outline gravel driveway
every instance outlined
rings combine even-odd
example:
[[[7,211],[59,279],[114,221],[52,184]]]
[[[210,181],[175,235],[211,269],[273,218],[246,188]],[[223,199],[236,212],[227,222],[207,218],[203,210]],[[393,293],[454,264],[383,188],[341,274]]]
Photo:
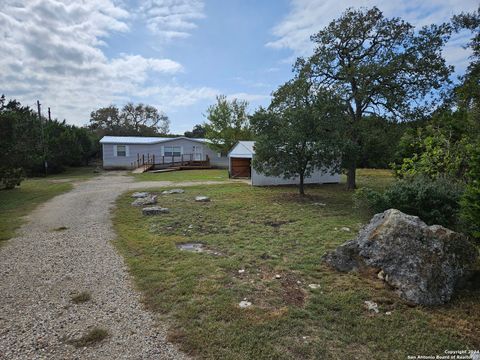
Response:
[[[141,304],[139,295],[134,289],[125,264],[110,242],[114,237],[111,221],[110,210],[117,196],[128,190],[175,185],[169,182],[134,182],[132,178],[116,173],[109,173],[77,185],[72,191],[56,197],[39,207],[29,216],[26,224],[20,229],[18,237],[10,240],[0,250],[0,358],[11,359],[183,359],[187,357],[166,341],[166,331],[153,314],[145,310]],[[104,341],[92,346],[76,348],[66,340],[77,338],[93,327],[105,328],[110,334]],[[91,293],[91,300],[81,304],[72,304],[72,295],[84,291]],[[181,183],[181,187],[200,183]],[[61,227],[67,227],[62,231],[54,231]],[[213,184],[217,182],[205,182],[202,184]]]

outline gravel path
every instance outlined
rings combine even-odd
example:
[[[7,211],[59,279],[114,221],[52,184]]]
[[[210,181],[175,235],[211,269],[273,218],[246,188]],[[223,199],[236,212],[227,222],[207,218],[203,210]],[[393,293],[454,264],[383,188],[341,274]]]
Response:
[[[116,198],[124,191],[151,187],[180,186],[180,183],[162,182],[133,182],[132,178],[118,173],[107,174],[76,185],[72,191],[54,198],[38,208],[29,216],[26,224],[20,229],[18,237],[10,240],[0,250],[0,359],[183,359],[187,357],[166,341],[166,330],[152,314],[144,309],[140,301],[140,296],[134,289],[122,257],[118,255],[110,241],[114,238],[111,222],[110,210]],[[103,327],[110,334],[104,341],[92,346],[76,348],[65,340],[79,337],[93,327]],[[72,295],[85,290],[91,294],[91,300],[81,304],[72,304]],[[219,182],[183,182],[181,186],[204,184],[215,184]],[[53,231],[60,227],[68,227],[62,231]]]

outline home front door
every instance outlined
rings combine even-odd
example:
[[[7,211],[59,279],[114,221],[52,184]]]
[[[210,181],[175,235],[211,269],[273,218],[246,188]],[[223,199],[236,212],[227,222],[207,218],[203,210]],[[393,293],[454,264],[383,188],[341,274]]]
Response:
[[[199,161],[203,160],[203,147],[199,145],[194,145],[193,148],[193,159]]]

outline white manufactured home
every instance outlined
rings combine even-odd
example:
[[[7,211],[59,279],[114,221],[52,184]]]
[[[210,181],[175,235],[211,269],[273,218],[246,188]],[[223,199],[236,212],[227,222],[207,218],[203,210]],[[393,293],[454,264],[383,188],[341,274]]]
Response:
[[[289,179],[284,179],[283,177],[271,176],[266,176],[257,172],[252,165],[252,161],[255,155],[255,141],[239,141],[228,154],[229,175],[233,178],[251,178],[251,185],[258,186],[281,185],[299,185],[299,178]],[[313,184],[336,183],[340,183],[340,173],[331,174],[319,169],[303,180],[305,184]]]
[[[142,163],[165,164],[185,164],[191,162],[203,162],[208,164],[213,167],[228,167],[228,158],[216,152],[209,147],[207,139],[199,139],[183,137],[168,138],[160,137],[112,136],[104,136],[100,141],[102,148],[104,169],[132,169],[137,167]]]

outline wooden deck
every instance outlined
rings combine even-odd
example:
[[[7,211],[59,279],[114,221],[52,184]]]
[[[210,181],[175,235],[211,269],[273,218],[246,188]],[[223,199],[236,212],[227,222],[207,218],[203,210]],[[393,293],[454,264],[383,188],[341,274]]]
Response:
[[[193,154],[186,154],[175,157],[167,157],[163,156],[159,159],[147,154],[147,158],[143,155],[137,154],[137,162],[132,163],[132,173],[156,172],[155,173],[161,172],[182,170],[203,169],[211,169],[210,161],[207,155],[205,160],[193,160]]]

